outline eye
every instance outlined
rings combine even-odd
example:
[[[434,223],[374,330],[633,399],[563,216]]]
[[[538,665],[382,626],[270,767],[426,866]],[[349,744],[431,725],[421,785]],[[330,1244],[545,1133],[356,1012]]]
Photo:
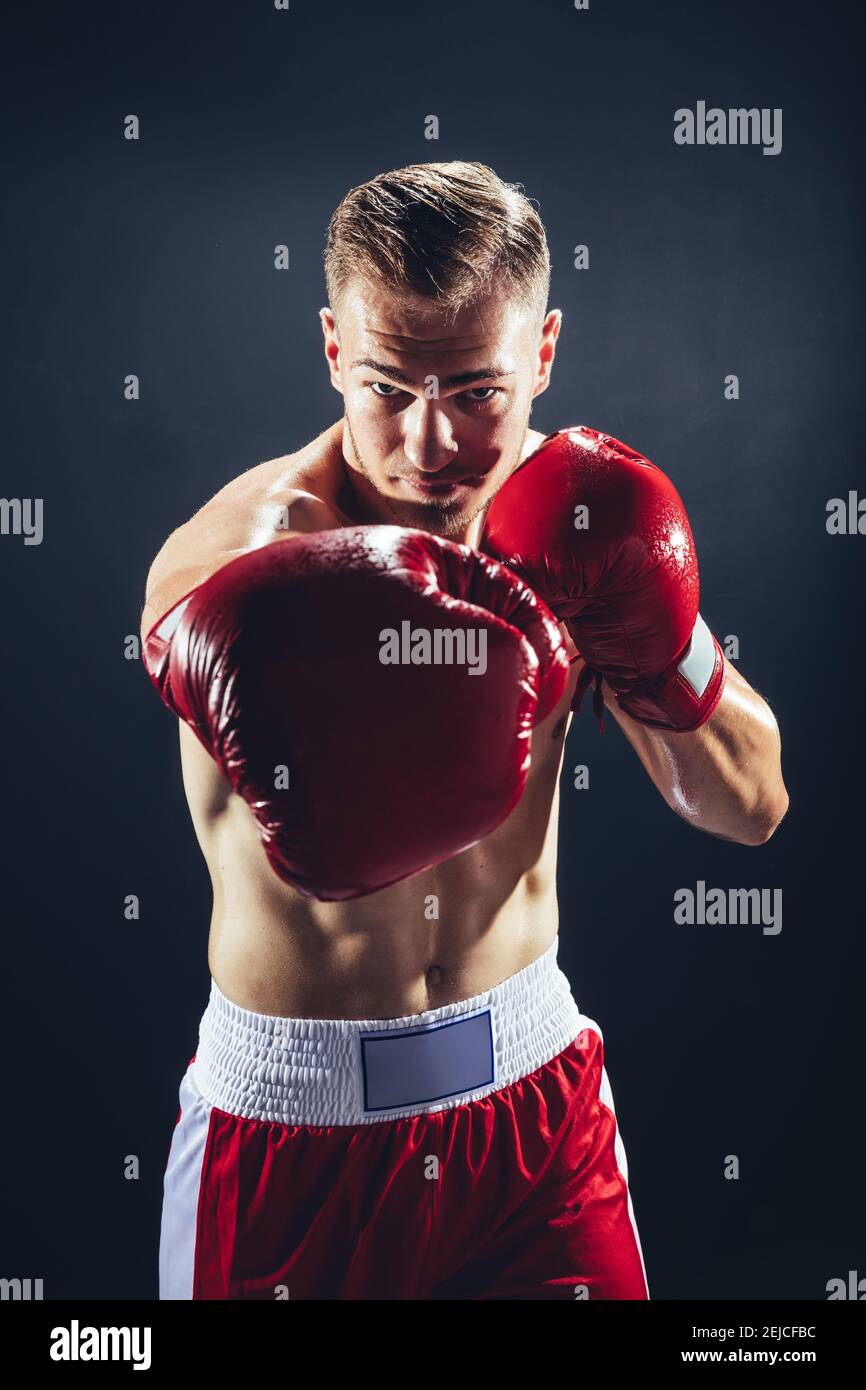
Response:
[[[395,394],[400,394],[399,388],[390,384],[377,381],[367,383],[368,387],[373,391],[373,394],[378,395],[384,398],[390,398]]]
[[[466,394],[471,404],[481,406],[489,403],[501,392],[501,388],[490,386],[481,386],[479,387],[470,389]],[[478,393],[489,393],[480,395]]]

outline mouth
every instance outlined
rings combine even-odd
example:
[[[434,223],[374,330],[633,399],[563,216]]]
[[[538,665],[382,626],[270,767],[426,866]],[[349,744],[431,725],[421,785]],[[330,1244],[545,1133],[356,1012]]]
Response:
[[[428,497],[446,497],[478,485],[480,478],[463,478],[456,480],[411,479],[401,478],[400,481],[411,490],[420,495]]]

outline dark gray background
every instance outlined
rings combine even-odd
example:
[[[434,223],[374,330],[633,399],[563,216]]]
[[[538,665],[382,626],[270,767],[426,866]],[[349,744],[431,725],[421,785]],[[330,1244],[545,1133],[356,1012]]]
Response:
[[[739,635],[742,673],[771,701],[782,726],[792,811],[768,847],[740,848],[694,832],[666,809],[611,719],[601,739],[586,708],[567,746],[561,833],[561,958],[582,1009],[601,1022],[654,1298],[823,1298],[827,1279],[866,1268],[862,1191],[862,578],[866,538],[826,535],[825,502],[864,484],[859,58],[847,5],[675,0],[657,4],[596,0],[581,14],[566,0],[375,6],[294,1],[287,15],[262,3],[192,4],[39,6],[7,23],[4,436],[2,495],[45,498],[44,544],[1,536],[5,813],[2,898],[5,929],[1,1275],[45,1279],[45,1297],[154,1297],[161,1178],[177,1108],[176,1092],[206,999],[209,886],[182,796],[174,727],[123,640],[137,630],[147,566],[168,533],[243,468],[298,447],[340,415],[320,354],[321,248],[328,216],[347,189],[382,170],[429,159],[479,158],[538,198],[554,261],[552,300],[566,315],[551,391],[535,405],[535,428],[586,423],[618,435],[662,466],[683,494],[700,548],[704,616],[717,633]],[[678,148],[672,112],[697,103],[784,108],[784,153],[767,158],[756,148]],[[672,893],[701,879],[712,885],[784,889],[784,931],[674,926]],[[590,763],[591,792],[571,791],[570,767]],[[142,401],[122,400],[126,373],[141,375]],[[573,245],[590,244],[591,271],[572,269]],[[290,245],[292,270],[273,271],[272,247]],[[721,398],[727,372],[741,377],[740,402]],[[123,1180],[124,1155],[140,1155],[141,1181]],[[142,921],[124,921],[123,899],[140,894]],[[128,112],[143,122],[138,144],[121,138]],[[740,1155],[741,1181],[722,1180],[727,1153]],[[422,138],[429,112],[442,122],[438,143]]]

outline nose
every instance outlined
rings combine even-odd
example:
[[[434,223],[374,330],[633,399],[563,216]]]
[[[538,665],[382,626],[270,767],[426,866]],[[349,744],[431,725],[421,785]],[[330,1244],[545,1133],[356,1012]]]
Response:
[[[404,416],[406,426],[403,447],[407,462],[420,474],[434,475],[442,471],[455,459],[459,447],[455,438],[452,424],[438,400],[416,399]]]

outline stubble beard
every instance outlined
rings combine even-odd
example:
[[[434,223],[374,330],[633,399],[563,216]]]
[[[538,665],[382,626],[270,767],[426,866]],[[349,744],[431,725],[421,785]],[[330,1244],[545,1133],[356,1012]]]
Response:
[[[458,506],[433,498],[415,503],[400,501],[386,495],[371,474],[360,453],[347,413],[344,413],[344,420],[357,466],[369,483],[376,491],[391,514],[395,524],[405,527],[420,529],[443,538],[462,537],[475,520],[487,509],[498,491],[520,462],[522,443],[518,448],[511,466],[493,493],[468,508]]]

